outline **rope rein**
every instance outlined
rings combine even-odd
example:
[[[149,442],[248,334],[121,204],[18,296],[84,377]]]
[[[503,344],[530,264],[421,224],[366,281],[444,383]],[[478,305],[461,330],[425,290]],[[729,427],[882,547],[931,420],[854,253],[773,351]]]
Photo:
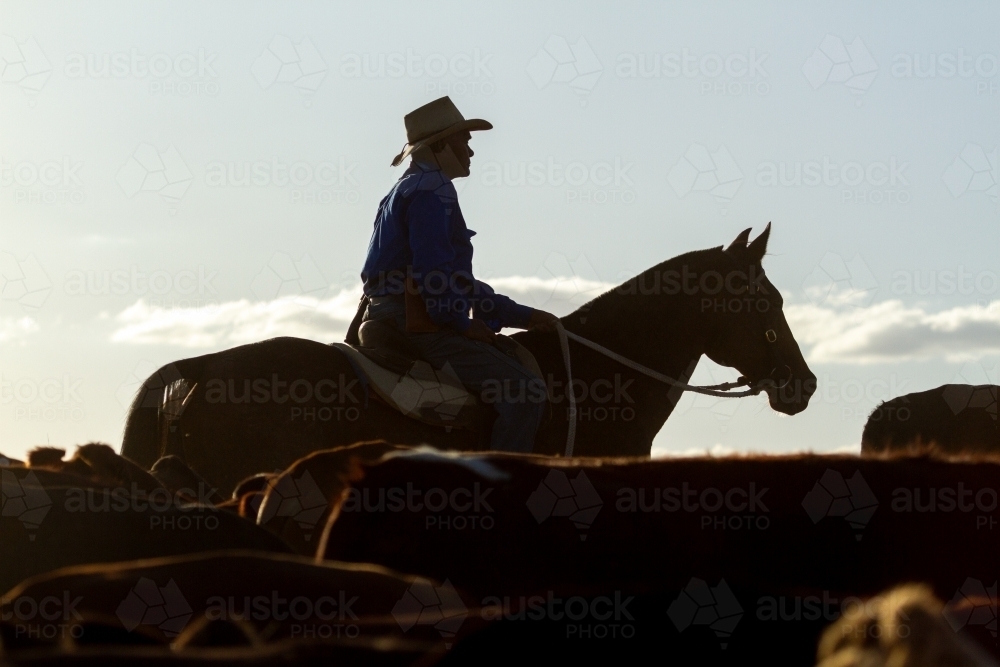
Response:
[[[685,390],[707,395],[730,398],[743,397],[759,394],[763,389],[761,385],[739,392],[731,392],[726,390],[749,385],[750,381],[744,378],[739,381],[707,386],[697,386],[683,383],[631,360],[617,353],[572,332],[567,331],[561,322],[555,322],[567,376],[570,419],[565,450],[565,457],[572,457],[575,442],[576,428],[576,401],[572,385],[573,380],[568,340],[571,339],[604,355],[620,363],[625,366],[659,381]]]

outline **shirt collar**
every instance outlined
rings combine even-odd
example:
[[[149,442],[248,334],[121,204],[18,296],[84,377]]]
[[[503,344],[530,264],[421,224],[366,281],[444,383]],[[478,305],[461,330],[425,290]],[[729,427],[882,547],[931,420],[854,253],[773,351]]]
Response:
[[[444,182],[451,182],[451,179],[436,164],[411,158],[411,162],[406,173],[414,173],[421,172],[426,174],[435,173],[439,175],[440,179]]]

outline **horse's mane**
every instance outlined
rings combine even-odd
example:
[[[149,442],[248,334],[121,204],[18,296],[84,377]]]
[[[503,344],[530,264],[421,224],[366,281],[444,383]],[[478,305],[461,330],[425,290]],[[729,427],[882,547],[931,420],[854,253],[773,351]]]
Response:
[[[624,285],[637,280],[648,274],[667,270],[675,264],[703,262],[708,254],[723,251],[723,246],[687,252],[664,261],[645,270],[610,289],[579,307],[577,311],[588,311],[595,307],[609,304],[621,290]]]

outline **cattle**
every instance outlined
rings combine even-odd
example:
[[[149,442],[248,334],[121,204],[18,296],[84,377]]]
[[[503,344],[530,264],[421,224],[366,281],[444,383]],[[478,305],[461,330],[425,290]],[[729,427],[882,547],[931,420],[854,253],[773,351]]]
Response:
[[[43,471],[60,475],[69,475],[69,481],[74,477],[104,485],[116,485],[128,487],[133,483],[138,491],[148,493],[162,485],[156,477],[127,459],[118,455],[112,448],[105,444],[93,442],[79,446],[71,458],[64,460],[66,450],[53,447],[39,447],[29,452],[27,465],[36,475]]]
[[[873,410],[864,427],[862,438],[862,453],[869,454],[900,450],[936,450],[948,453],[1000,453],[1000,432],[997,419],[998,385],[983,385],[947,384],[927,391],[907,394],[882,403]]]
[[[193,614],[173,638],[177,626],[161,626],[177,616],[118,614],[121,598],[176,600],[176,589],[244,599],[279,590],[326,591],[327,575],[299,565],[325,562],[326,567],[384,568],[407,573],[408,586],[380,599],[381,606],[398,594],[406,603],[390,612],[403,638],[387,619],[380,629],[400,642],[423,641],[420,618],[434,627],[436,641],[452,644],[445,654],[429,653],[444,664],[509,664],[515,660],[639,660],[658,653],[682,663],[734,664],[767,657],[775,664],[812,665],[822,630],[867,597],[903,582],[925,582],[937,596],[964,602],[987,590],[995,633],[996,564],[1000,550],[997,502],[998,458],[795,456],[672,459],[570,459],[504,454],[461,454],[372,442],[310,455],[282,473],[262,475],[240,487],[244,499],[260,496],[257,522],[303,555],[298,557],[245,552],[209,553],[127,563],[79,566],[37,576],[16,588],[0,608],[10,614],[12,600],[54,598],[57,591],[75,591],[88,611],[80,625],[89,643],[148,643],[142,658],[162,657],[162,645],[170,640],[178,657],[221,647],[238,664],[265,664],[268,660],[347,659],[342,645],[295,635],[288,623],[264,627],[241,617],[209,618],[184,594]],[[965,638],[990,629],[981,604],[974,613],[958,614],[952,628]],[[71,475],[55,453],[38,452],[29,462],[63,470],[37,470],[48,475]],[[0,620],[0,636],[15,635],[15,649],[33,643]],[[378,656],[382,663],[415,656],[402,648]],[[101,658],[138,655],[131,649],[101,648]],[[86,451],[78,458],[97,461],[105,452]],[[400,624],[397,612],[418,620]]]
[[[0,453],[0,466],[23,466],[23,461],[5,456],[3,453]]]
[[[279,470],[273,473],[262,473],[251,476],[239,482],[234,490],[231,498],[221,503],[218,507],[233,507],[240,516],[256,521],[260,505],[264,498],[265,492],[269,485],[270,481],[280,474]]]
[[[245,502],[240,512],[256,519],[258,523],[279,536],[297,552],[306,555],[315,556],[317,539],[352,482],[361,477],[360,464],[378,462],[385,454],[397,451],[408,451],[412,448],[379,441],[372,441],[332,450],[323,450],[304,457],[279,474],[266,477],[253,506],[254,513],[247,511]],[[245,494],[246,485],[241,485],[236,492]]]
[[[428,449],[390,450],[380,459],[317,454],[291,467],[283,494],[272,487],[262,507],[276,508],[261,523],[277,530],[296,550],[336,561],[369,562],[453,583],[472,603],[514,622],[488,629],[497,659],[516,659],[511,631],[537,601],[579,599],[581,607],[615,610],[615,602],[630,601],[617,626],[588,615],[589,624],[540,619],[550,641],[575,633],[623,631],[668,645],[672,655],[704,659],[705,655],[753,658],[780,641],[790,664],[811,664],[820,632],[853,600],[908,582],[926,582],[938,596],[950,598],[969,578],[995,586],[996,564],[1000,560],[999,459],[952,460],[928,456],[868,458],[808,455],[655,460],[641,459],[555,459],[537,456],[438,453]],[[324,499],[304,503],[309,487],[320,487]]]
[[[997,663],[981,647],[955,631],[953,618],[962,609],[953,607],[949,609],[924,586],[910,585],[896,588],[863,603],[859,603],[823,633],[818,650],[818,667],[938,667],[942,665],[957,667],[997,667]],[[992,601],[994,624],[996,603],[995,597]]]
[[[235,514],[217,509],[212,503],[217,491],[200,483],[190,488],[172,488],[116,453],[107,445],[92,443],[79,447],[72,458],[62,461],[63,449],[43,448],[30,453],[27,465],[0,467],[0,489],[3,499],[0,524],[0,593],[30,576],[68,565],[112,561],[197,552],[213,548],[248,548],[280,553],[290,552],[289,547],[272,534]],[[170,483],[194,480],[179,474],[179,467],[170,463],[175,477],[161,475]]]
[[[315,563],[305,558],[243,550],[227,550],[119,563],[67,567],[33,578],[10,590],[0,601],[0,634],[4,651],[0,657],[17,665],[19,657],[61,659],[88,656],[93,664],[106,664],[96,659],[141,660],[181,664],[270,664],[281,661],[297,664],[329,664],[333,662],[386,665],[431,664],[455,642],[477,628],[476,610],[456,605],[457,598],[441,583],[404,575],[371,565]]]
[[[173,492],[178,492],[182,489],[189,489],[208,488],[209,484],[178,457],[173,455],[169,455],[159,459],[150,470],[150,474],[164,487]],[[217,506],[225,502],[225,498],[216,490],[210,490],[207,496],[208,501]]]

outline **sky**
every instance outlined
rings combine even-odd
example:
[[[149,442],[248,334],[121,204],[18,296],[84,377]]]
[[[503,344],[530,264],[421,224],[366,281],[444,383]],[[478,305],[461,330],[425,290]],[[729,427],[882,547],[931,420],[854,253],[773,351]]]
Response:
[[[882,400],[951,382],[996,383],[1000,359],[1000,216],[997,152],[1000,132],[1000,9],[996,3],[560,2],[545,3],[109,2],[94,5],[4,0],[0,13],[0,452],[15,457],[38,445],[70,446],[96,440],[120,446],[126,408],[140,382],[162,364],[280,335],[341,341],[358,299],[360,272],[378,203],[402,172],[388,166],[405,141],[404,114],[448,94],[467,118],[486,118],[495,129],[474,134],[472,174],[456,183],[466,220],[476,232],[476,275],[522,303],[562,314],[654,264],[688,251],[728,244],[742,229],[773,227],[764,269],[785,300],[784,313],[820,386],[807,411],[790,418],[771,411],[764,398],[718,399],[687,394],[654,441],[654,456],[710,452],[857,451],[866,415]],[[701,360],[693,381],[711,383],[734,379],[738,373]]]

